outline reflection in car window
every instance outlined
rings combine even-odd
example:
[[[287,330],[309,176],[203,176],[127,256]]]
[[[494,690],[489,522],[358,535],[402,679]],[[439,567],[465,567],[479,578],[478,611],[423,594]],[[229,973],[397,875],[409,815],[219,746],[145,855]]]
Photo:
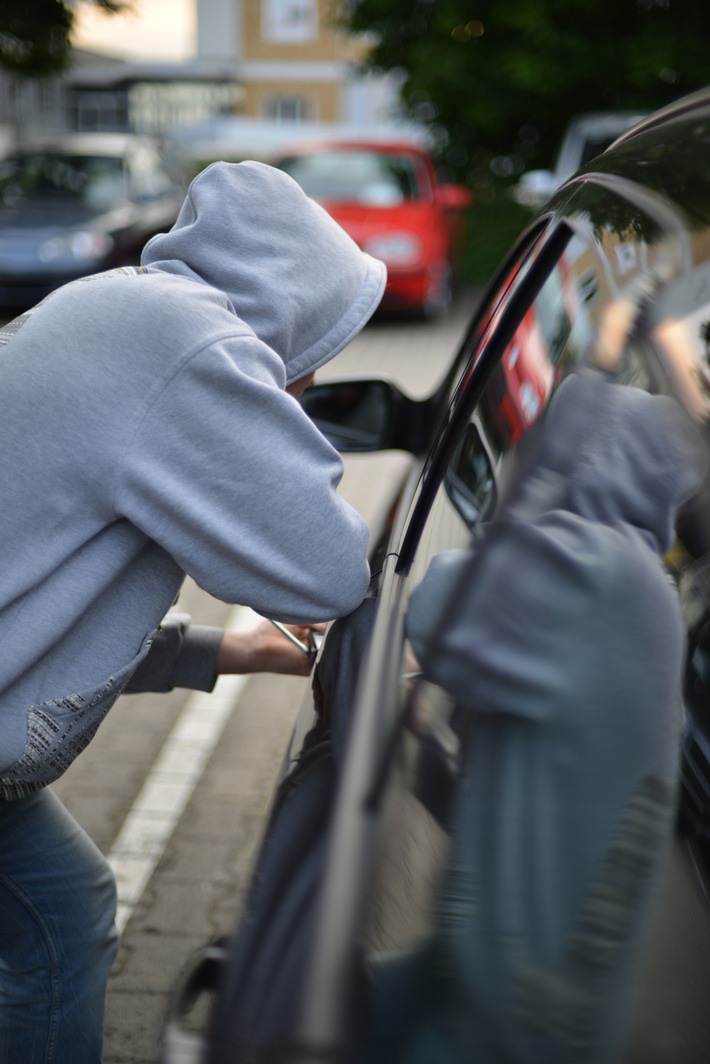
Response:
[[[573,330],[573,316],[580,306],[574,295],[574,277],[564,260],[550,274],[533,304],[524,316],[492,376],[483,398],[483,407],[486,427],[497,450],[504,450],[516,443],[537,420],[544,409],[555,385],[564,373],[564,367],[557,368],[563,360],[577,355],[569,343]]]
[[[472,421],[458,447],[447,472],[445,483],[450,499],[468,525],[472,527],[492,510],[495,498],[495,480],[490,454],[482,438],[479,426]]]
[[[300,156],[292,156],[281,161],[280,166],[296,180],[308,195],[338,202],[354,202],[385,207],[420,198],[414,163],[411,157],[404,154],[380,153],[368,150],[346,151],[333,150]]]
[[[692,283],[684,277],[660,290],[655,301],[654,314],[656,322],[655,337],[665,354],[667,362],[674,376],[673,387],[686,406],[702,421],[710,424],[710,267],[706,265],[694,271]]]
[[[168,173],[161,165],[159,156],[154,152],[148,149],[142,149],[135,152],[130,161],[130,183],[132,196],[139,200],[144,200],[158,197],[165,194],[171,187],[173,183]]]

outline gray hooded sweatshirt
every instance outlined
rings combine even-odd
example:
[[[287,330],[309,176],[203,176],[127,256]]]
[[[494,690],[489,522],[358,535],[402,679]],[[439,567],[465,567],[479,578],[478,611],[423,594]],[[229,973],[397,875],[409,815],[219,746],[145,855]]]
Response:
[[[359,604],[368,585],[367,530],[361,518],[335,493],[343,471],[340,458],[283,388],[331,359],[361,329],[381,299],[386,277],[383,264],[363,254],[338,225],[284,173],[258,163],[215,164],[195,178],[174,228],[147,243],[140,268],[119,269],[68,284],[0,332],[0,797],[19,798],[58,777],[92,736],[99,722],[146,656],[153,635],[188,574],[213,596],[288,621],[317,621],[347,614]]]
[[[413,595],[407,628],[427,678],[444,687],[474,718],[454,812],[451,861],[439,904],[439,930],[430,952],[399,970],[397,983],[378,997],[380,1049],[371,1060],[457,1064],[477,1060],[499,1064],[610,1064],[621,1057],[633,1010],[631,997],[648,911],[672,834],[674,793],[678,767],[683,630],[677,595],[660,559],[671,545],[676,507],[698,489],[705,463],[700,438],[674,402],[585,373],[567,380],[553,401],[528,473],[473,551],[439,556]]]

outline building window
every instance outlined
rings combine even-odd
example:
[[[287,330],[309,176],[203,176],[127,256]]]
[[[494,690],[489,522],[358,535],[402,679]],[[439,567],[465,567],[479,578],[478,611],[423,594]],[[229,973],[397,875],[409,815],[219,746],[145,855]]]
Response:
[[[287,122],[300,122],[309,120],[313,117],[308,100],[302,97],[294,96],[274,96],[265,100],[262,106],[262,117]]]
[[[265,41],[276,43],[302,43],[316,40],[318,36],[318,0],[262,0],[262,36]]]
[[[70,110],[72,127],[79,132],[125,132],[129,129],[127,99],[125,91],[75,88],[73,92]]]

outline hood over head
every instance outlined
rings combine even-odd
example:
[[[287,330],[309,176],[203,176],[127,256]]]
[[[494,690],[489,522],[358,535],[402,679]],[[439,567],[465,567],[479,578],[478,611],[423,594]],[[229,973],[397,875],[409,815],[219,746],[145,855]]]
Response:
[[[156,235],[145,245],[141,265],[199,280],[225,293],[239,318],[284,361],[288,383],[316,370],[339,352],[360,331],[379,304],[387,280],[384,264],[361,251],[343,229],[284,172],[259,162],[227,163],[218,161],[194,178],[175,224],[169,233]]]
[[[617,384],[593,371],[584,371],[565,380],[549,406],[537,443],[537,453],[505,511],[513,519],[533,520],[539,514],[557,508],[570,511],[586,519],[608,525],[627,524],[641,531],[662,556],[671,546],[676,509],[699,489],[708,463],[700,433],[680,405],[668,396],[652,395],[639,388]]]

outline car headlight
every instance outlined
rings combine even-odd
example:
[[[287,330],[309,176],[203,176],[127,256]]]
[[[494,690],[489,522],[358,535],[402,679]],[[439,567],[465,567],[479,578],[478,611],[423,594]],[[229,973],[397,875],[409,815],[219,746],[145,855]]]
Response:
[[[38,256],[42,262],[49,263],[62,259],[83,263],[89,263],[101,260],[111,251],[114,242],[111,237],[103,233],[81,230],[64,235],[50,238],[42,243],[38,250]]]
[[[364,250],[372,256],[381,260],[388,266],[413,266],[422,261],[422,242],[414,234],[407,232],[392,232],[370,238],[364,245]]]

